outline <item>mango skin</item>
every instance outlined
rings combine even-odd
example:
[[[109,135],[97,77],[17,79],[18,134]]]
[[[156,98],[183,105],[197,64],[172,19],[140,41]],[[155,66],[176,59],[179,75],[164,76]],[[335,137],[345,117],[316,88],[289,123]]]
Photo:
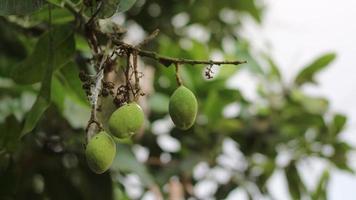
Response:
[[[86,147],[86,149],[85,153],[89,167],[92,171],[98,174],[102,174],[103,173],[109,169],[115,157],[116,153],[116,145],[113,139],[110,135],[103,131],[102,131],[97,134],[91,138]]]
[[[121,138],[126,138],[133,135],[135,133],[143,126],[144,122],[144,115],[143,111],[140,106],[136,103],[129,103],[119,108],[115,111],[112,114],[109,120],[109,129],[112,134],[117,137],[123,139]]]
[[[192,127],[195,122],[196,117],[198,109],[198,105],[197,100],[195,96],[189,89],[184,86],[179,86],[174,92],[171,96],[170,98],[169,105],[169,113],[171,117],[172,120],[176,126],[178,128],[182,130],[186,130]]]

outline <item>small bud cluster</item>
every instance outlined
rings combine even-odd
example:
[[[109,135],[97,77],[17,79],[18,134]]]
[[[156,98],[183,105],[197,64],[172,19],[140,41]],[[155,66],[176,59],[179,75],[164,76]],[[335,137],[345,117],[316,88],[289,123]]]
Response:
[[[85,92],[87,96],[91,96],[91,87],[94,83],[92,78],[87,74],[84,71],[80,71],[79,76],[80,79],[83,84],[82,87]]]

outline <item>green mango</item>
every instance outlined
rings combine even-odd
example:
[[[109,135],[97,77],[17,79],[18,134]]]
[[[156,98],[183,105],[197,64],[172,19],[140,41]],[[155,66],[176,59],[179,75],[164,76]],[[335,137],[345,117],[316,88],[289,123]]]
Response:
[[[115,136],[119,138],[126,138],[133,135],[136,132],[143,126],[144,122],[144,115],[143,111],[140,106],[136,103],[129,103],[119,108],[115,111],[114,111],[110,117],[109,122],[109,129],[111,133]]]
[[[192,127],[195,121],[197,113],[198,107],[197,99],[196,98],[194,94],[187,88],[183,86],[179,86],[174,92],[170,98],[169,105],[169,113],[171,117],[172,120],[176,126],[178,128],[182,130],[186,130]]]
[[[97,134],[91,138],[86,147],[85,155],[86,155],[88,165],[92,171],[98,174],[102,174],[103,173],[110,168],[116,154],[116,145],[112,137],[104,131],[102,131]]]

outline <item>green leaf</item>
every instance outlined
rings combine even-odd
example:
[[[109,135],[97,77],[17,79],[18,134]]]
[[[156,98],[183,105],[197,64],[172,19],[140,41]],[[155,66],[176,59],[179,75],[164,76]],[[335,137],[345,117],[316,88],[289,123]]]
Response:
[[[262,74],[263,72],[263,71],[260,65],[251,53],[249,49],[250,49],[249,44],[247,41],[239,41],[241,42],[237,43],[236,50],[236,55],[239,60],[243,60],[247,61],[247,63],[242,65],[241,66],[249,70],[254,73],[258,74]]]
[[[68,23],[75,20],[75,16],[68,10],[61,7],[55,7],[54,5],[51,12],[52,18],[51,24],[63,24]],[[48,22],[48,11],[47,9],[43,9],[31,15],[31,19],[35,21],[38,21],[38,23]]]
[[[347,119],[345,115],[340,114],[336,114],[333,119],[331,126],[331,130],[333,134],[334,135],[338,135],[343,129],[347,121]]]
[[[38,96],[34,104],[29,112],[27,113],[24,126],[22,130],[21,137],[33,130],[42,115],[48,107],[50,103],[51,99],[52,75],[57,65],[57,69],[62,63],[68,62],[69,59],[65,57],[69,51],[64,51],[64,49],[72,47],[74,52],[74,44],[72,31],[65,27],[59,27],[49,32],[45,33],[40,39],[36,46],[34,53],[25,62],[33,63],[37,62],[33,59],[39,59],[40,66],[44,74],[40,91]],[[37,68],[37,70],[29,70],[27,73],[34,75],[35,72],[40,73]],[[50,36],[54,37],[53,38],[53,45],[54,46],[50,47]],[[64,53],[64,55],[56,55],[59,53]],[[68,41],[67,38],[73,38]],[[27,68],[20,67],[26,70]],[[54,55],[51,55],[52,52]]]
[[[151,186],[155,184],[154,180],[150,173],[148,171],[146,167],[143,163],[138,162],[135,156],[128,145],[118,144],[117,147],[118,151],[115,159],[112,166],[112,169],[117,170],[124,172],[136,173],[140,178],[142,182],[145,186]]]
[[[261,14],[263,9],[264,8],[259,5],[258,5],[256,1],[252,0],[246,0],[242,1],[238,1],[236,2],[238,10],[245,11],[251,15],[256,21],[260,23],[262,19],[261,18]]]
[[[24,15],[29,14],[43,7],[45,3],[45,1],[43,0],[1,0],[0,3],[0,15]]]
[[[289,191],[291,195],[292,199],[299,200],[307,190],[301,178],[294,162],[292,162],[286,169],[285,167],[285,172],[287,180]]]
[[[70,97],[78,103],[82,104],[84,106],[89,106],[88,101],[85,93],[83,89],[82,88],[82,83],[80,79],[79,78],[79,70],[77,65],[73,62],[69,62],[59,70],[59,74],[63,84],[64,85],[66,86],[66,89],[69,96]]]
[[[237,72],[240,68],[240,66],[224,65],[223,64],[221,68],[220,68],[218,73],[215,79],[215,80],[218,79],[226,80],[237,73],[234,72]]]
[[[74,63],[70,62],[60,70],[54,74],[52,82],[51,101],[55,104],[57,109],[67,121],[73,128],[81,128],[85,127],[88,119],[87,118],[90,114],[90,107],[85,95],[81,87],[81,83],[78,77],[76,66]],[[106,110],[105,107],[102,109]]]
[[[319,180],[318,184],[315,190],[311,195],[313,200],[322,200],[327,199],[327,188],[330,176],[329,172],[326,169],[321,176]]]
[[[120,0],[120,3],[118,4],[116,12],[124,12],[128,10],[135,4],[136,0]]]
[[[150,108],[151,108],[153,112],[160,113],[166,113],[168,112],[169,98],[167,95],[157,92],[150,96],[149,101]]]
[[[235,133],[241,131],[244,127],[244,125],[241,120],[237,119],[228,119],[222,118],[218,120],[217,121],[214,125],[214,126],[213,130],[220,133],[230,134]]]
[[[26,58],[26,54],[27,54],[25,42],[20,39],[20,35],[16,29],[16,28],[11,25],[11,23],[6,20],[2,18],[0,18],[0,28],[1,26],[0,37],[0,76],[5,77],[9,77],[12,68],[8,66],[14,66],[20,60],[22,60]],[[29,41],[27,44],[30,43]]]
[[[276,64],[272,58],[268,57],[267,56],[267,60],[269,64],[270,69],[269,70],[268,75],[270,79],[275,79],[279,81],[282,80],[282,77],[277,65]]]
[[[328,110],[329,104],[328,100],[324,98],[320,97],[315,97],[309,96],[304,93],[299,89],[298,88],[296,89],[291,90],[290,95],[291,95],[291,99],[301,105],[308,113],[317,114],[322,114],[326,112]]]
[[[129,200],[129,198],[125,193],[123,188],[122,188],[117,184],[113,184],[113,199],[116,200]]]
[[[50,91],[50,87],[45,84],[45,85],[42,86],[40,93],[30,111],[27,113],[24,126],[22,131],[21,133],[21,137],[33,130],[39,120],[44,112],[46,111],[49,106],[50,102],[50,97],[49,95]]]
[[[48,0],[46,1],[60,7],[62,6],[63,0]]]
[[[275,170],[276,166],[276,165],[273,160],[269,160],[267,161],[261,165],[263,168],[263,172],[259,178],[257,183],[261,189],[263,191],[267,190],[267,183],[269,179],[273,174]]]
[[[59,79],[57,75],[55,75],[52,80],[51,97],[52,102],[56,105],[59,111],[62,112],[64,111],[64,104],[66,96],[66,89],[63,85]]]
[[[349,144],[345,142],[336,141],[333,145],[335,152],[333,156],[330,159],[335,165],[337,167],[340,169],[344,170],[351,173],[355,173],[354,169],[351,169],[353,168],[349,166],[349,159],[348,161],[349,156],[348,156],[351,151],[354,151],[354,148]]]
[[[41,81],[45,74],[48,62],[49,54],[49,47],[48,43],[49,39],[49,35],[46,31],[39,39],[34,50],[27,58],[12,69],[11,76],[17,83],[22,84],[32,84]],[[54,44],[53,45],[54,50],[53,71],[55,71],[69,62],[73,56],[75,52],[75,47],[72,27],[68,25],[62,25],[54,28],[52,32]]]
[[[327,100],[323,98],[313,97],[309,97],[305,96],[301,103],[307,111],[313,114],[324,114],[328,109],[329,104]]]
[[[206,100],[204,103],[203,113],[208,117],[209,123],[213,128],[216,128],[216,120],[218,120],[222,118],[222,111],[223,109],[227,104],[241,100],[242,96],[238,90],[231,89],[227,89],[223,88],[224,89],[214,90],[216,89],[209,91]]]
[[[299,73],[295,79],[295,81],[294,81],[296,85],[301,85],[305,83],[315,83],[314,77],[316,73],[317,73],[323,69],[331,63],[336,57],[337,56],[333,53],[327,53],[318,58],[310,64],[303,68]]]

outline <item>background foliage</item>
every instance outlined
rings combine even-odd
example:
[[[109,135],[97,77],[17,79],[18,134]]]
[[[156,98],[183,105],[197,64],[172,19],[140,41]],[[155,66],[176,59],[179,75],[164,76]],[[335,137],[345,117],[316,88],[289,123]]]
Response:
[[[105,0],[103,8],[97,16],[102,19],[115,15],[112,19],[129,30],[125,39],[133,41],[140,32],[149,33],[157,28],[161,29],[160,36],[146,47],[163,55],[195,59],[208,59],[217,54],[219,58],[248,60],[248,65],[216,67],[213,80],[204,79],[204,67],[183,66],[182,75],[185,85],[196,94],[199,104],[199,111],[196,125],[190,130],[183,132],[174,128],[167,115],[169,97],[176,87],[174,70],[145,59],[145,74],[155,74],[146,89],[147,94],[143,101],[147,116],[145,131],[131,140],[119,141],[118,154],[110,171],[102,175],[95,175],[88,169],[84,155],[84,130],[91,110],[78,75],[81,70],[93,72],[93,68],[84,61],[90,57],[90,50],[76,18],[68,9],[68,4],[89,15],[93,12],[84,5],[91,1],[50,0],[46,2],[39,0],[10,1],[0,2],[0,136],[0,199],[140,199],[145,191],[154,191],[158,187],[165,197],[169,197],[168,185],[178,179],[183,186],[185,197],[225,199],[234,188],[242,188],[252,200],[265,196],[273,199],[266,186],[269,179],[276,170],[282,170],[285,175],[291,197],[295,199],[325,199],[330,169],[335,167],[352,172],[347,163],[347,155],[353,148],[338,138],[346,122],[346,116],[328,110],[328,99],[306,95],[302,89],[305,84],[315,84],[314,76],[336,57],[332,53],[323,55],[313,61],[297,74],[293,82],[286,82],[273,61],[268,55],[254,53],[247,40],[240,36],[241,21],[249,17],[261,23],[264,7],[253,0],[190,1],[140,0]],[[316,188],[306,188],[298,170],[298,163],[309,158],[323,159],[327,164]],[[255,99],[251,99],[238,88],[229,86],[228,82],[234,79],[234,74],[246,72],[253,76],[258,85]],[[196,189],[205,181],[209,181],[216,187],[199,195]],[[48,22],[48,3],[53,4],[51,28]],[[53,59],[51,59],[49,44],[49,30],[53,39]],[[199,169],[207,166],[211,170],[199,175]],[[149,153],[147,158],[138,157],[143,149]],[[140,182],[133,185],[129,180],[138,177]],[[288,159],[282,163],[278,161],[282,154]],[[132,194],[132,187],[143,191]],[[225,179],[221,179],[221,173],[226,174]],[[102,23],[109,23],[106,18]]]

